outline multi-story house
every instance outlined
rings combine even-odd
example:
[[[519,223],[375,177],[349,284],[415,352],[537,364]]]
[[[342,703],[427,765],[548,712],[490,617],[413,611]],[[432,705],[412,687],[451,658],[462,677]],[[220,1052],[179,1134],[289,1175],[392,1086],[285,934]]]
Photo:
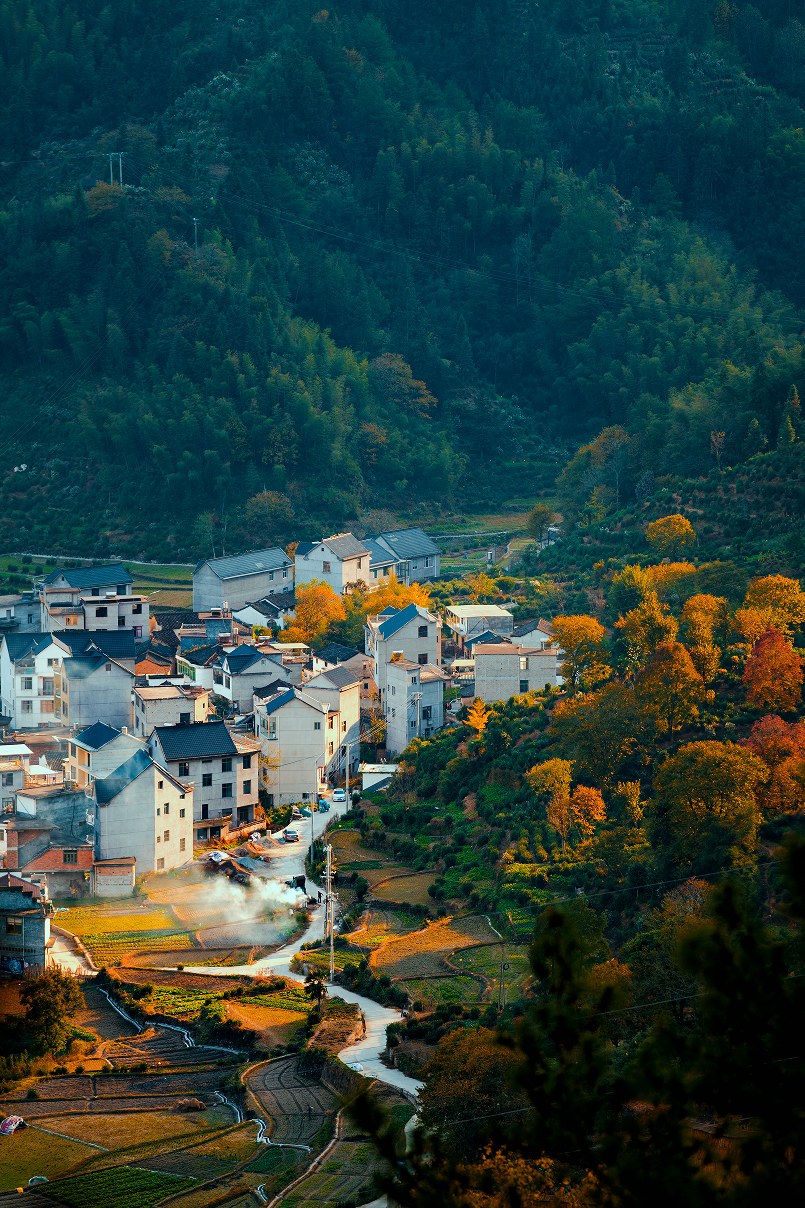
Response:
[[[326,769],[333,756],[329,754],[330,744],[335,742],[335,718],[330,731],[328,704],[295,685],[279,687],[274,695],[255,702],[255,732],[261,747],[260,780],[269,807],[316,800],[326,785]]]
[[[132,629],[137,639],[149,637],[149,605],[147,596],[133,595],[131,590],[132,578],[126,568],[113,566],[76,569],[59,568],[46,577],[39,586],[39,598],[41,607],[42,629],[46,632],[75,629],[92,631],[103,630]]]
[[[306,680],[303,686],[304,692],[325,704],[328,710],[327,725],[325,733],[326,777],[330,780],[340,777],[346,770],[348,760],[351,777],[355,775],[360,763],[360,708],[361,682],[344,666],[335,666]]]
[[[135,631],[131,629],[120,629],[112,631],[72,631],[57,632],[52,634],[53,643],[67,655],[94,654],[98,653],[113,659],[133,673],[135,672],[137,655]]]
[[[240,555],[205,560],[198,563],[193,574],[193,608],[196,613],[217,609],[237,610],[243,608],[249,600],[259,600],[268,595],[286,591],[293,586],[293,561],[280,549],[274,548]]]
[[[136,684],[133,691],[134,723],[135,734],[144,738],[157,726],[181,725],[208,721],[210,692],[198,686],[189,684],[172,684],[142,685]]]
[[[194,785],[194,833],[197,841],[221,838],[230,828],[253,823],[259,802],[259,743],[255,740],[232,735],[223,722],[157,727],[152,732],[147,743],[153,758],[179,781]]]
[[[535,647],[544,648],[551,644],[553,633],[553,628],[551,622],[540,618],[538,621],[534,619],[519,623],[514,626],[511,634],[512,640],[521,644]]]
[[[95,853],[97,860],[105,862],[122,858],[135,858],[137,876],[150,871],[167,871],[192,860],[193,824],[193,784],[180,781],[172,772],[154,761],[145,747],[138,750],[106,777],[93,780],[86,790],[88,799],[94,802]]]
[[[469,605],[451,605],[446,610],[446,621],[454,636],[454,643],[464,650],[468,639],[476,638],[488,631],[502,638],[511,638],[514,624],[512,614],[500,606],[489,604],[473,604]]]
[[[55,692],[56,679],[63,652],[53,641],[51,635],[38,633],[3,634],[0,650],[0,694],[3,717],[9,719],[5,724],[15,729],[39,729],[63,724],[57,706],[59,702]]]
[[[50,921],[52,909],[45,886],[10,872],[5,872],[0,877],[0,972],[18,977],[23,977],[26,967],[44,971],[50,937]]]
[[[487,703],[506,700],[515,695],[523,695],[530,691],[541,691],[546,685],[561,686],[564,682],[559,672],[557,651],[551,647],[532,647],[504,642],[498,644],[488,643],[478,644],[475,648],[475,694]]]
[[[314,652],[311,656],[309,670],[316,674],[335,666],[343,666],[361,681],[361,698],[367,702],[376,691],[373,676],[373,664],[371,658],[364,652],[336,643],[331,644]]]
[[[70,737],[65,765],[65,780],[84,790],[94,779],[107,777],[118,767],[139,750],[147,748],[145,742],[126,727],[116,728],[104,722],[98,721]]]
[[[370,553],[365,544],[350,533],[342,533],[314,542],[299,542],[295,554],[295,586],[300,587],[314,579],[329,584],[337,595],[352,591],[359,586],[368,586],[370,581]]]
[[[419,527],[413,527],[381,533],[372,538],[372,561],[371,566],[373,585],[383,576],[379,573],[385,569],[385,563],[381,553],[374,550],[375,545],[395,559],[392,567],[399,581],[407,585],[412,583],[438,579],[440,574],[440,550],[433,540]]]
[[[283,628],[289,620],[293,619],[296,601],[294,591],[289,590],[255,601],[246,603],[244,607],[233,612],[234,619],[242,624],[253,627],[270,628]]]
[[[194,684],[210,691],[214,690],[214,675],[221,652],[221,645],[206,643],[176,654],[176,670],[178,675],[183,676]]]
[[[57,722],[73,727],[90,725],[102,717],[110,726],[131,728],[133,715],[131,695],[135,674],[115,660],[97,652],[62,658],[60,668],[54,675]]]
[[[440,665],[441,629],[441,618],[418,604],[411,604],[400,610],[389,608],[379,615],[367,617],[365,628],[365,650],[372,660],[373,677],[382,704],[385,704],[386,682],[386,666],[395,656],[422,666],[429,664]]]
[[[242,645],[233,649],[220,651],[217,662],[213,667],[213,692],[231,702],[234,712],[246,713],[251,711],[254,690],[267,685],[279,678],[290,679],[281,652],[268,650],[250,645]]]
[[[13,632],[41,632],[40,602],[38,592],[35,588],[18,593],[0,596],[0,633]]]
[[[399,658],[386,666],[387,688],[385,701],[386,749],[388,755],[398,755],[416,738],[428,738],[444,725],[443,710],[444,689],[450,678],[434,664],[423,665]]]
[[[46,880],[51,895],[60,897],[83,896],[90,894],[95,851],[92,806],[84,792],[57,787],[27,790],[15,814],[6,819],[8,849],[5,866],[27,876],[34,874]]]

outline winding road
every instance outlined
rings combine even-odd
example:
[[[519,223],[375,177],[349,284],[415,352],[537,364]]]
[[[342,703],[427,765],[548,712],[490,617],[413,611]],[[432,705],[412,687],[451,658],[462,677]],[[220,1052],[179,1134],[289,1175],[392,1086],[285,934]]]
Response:
[[[338,986],[336,995],[344,1001],[358,1004],[366,1019],[366,1035],[340,1052],[339,1058],[348,1065],[360,1065],[362,1074],[401,1089],[416,1097],[422,1084],[398,1070],[389,1068],[381,1062],[380,1055],[385,1049],[385,1030],[387,1025],[400,1019],[400,1012]],[[254,977],[269,973],[298,979],[298,975],[290,969],[290,961],[304,943],[324,939],[325,911],[323,903],[313,913],[310,925],[303,935],[260,960],[239,966],[185,966],[185,972],[197,972],[209,976],[227,976],[242,975]],[[330,814],[313,813],[311,820],[303,819],[298,823],[301,839],[298,843],[285,843],[280,830],[271,837],[279,844],[271,848],[271,874],[282,881],[304,873],[305,854],[311,843],[311,832],[317,839],[333,817],[346,811],[346,804],[332,803]],[[308,880],[308,891],[311,895],[323,888]]]

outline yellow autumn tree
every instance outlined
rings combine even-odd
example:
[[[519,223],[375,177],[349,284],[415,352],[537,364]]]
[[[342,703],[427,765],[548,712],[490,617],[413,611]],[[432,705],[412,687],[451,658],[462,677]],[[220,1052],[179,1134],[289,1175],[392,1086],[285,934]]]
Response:
[[[486,727],[488,720],[488,711],[486,706],[480,697],[476,697],[468,710],[467,724],[475,731],[476,737],[480,737]]]
[[[319,643],[332,625],[345,619],[345,611],[343,601],[325,581],[311,580],[295,589],[295,615],[293,621],[283,629],[282,640],[288,642],[302,642],[313,645]]]
[[[716,634],[723,640],[729,624],[728,603],[726,599],[707,594],[698,594],[689,598],[683,607],[681,616],[687,648],[695,666],[705,683],[711,682],[718,670],[721,658],[720,648],[716,640]]]
[[[429,588],[425,585],[414,583],[407,585],[400,583],[393,571],[383,582],[382,586],[371,592],[361,593],[360,598],[363,611],[375,615],[388,607],[403,608],[413,603],[429,608],[432,604]]]
[[[769,627],[774,627],[787,636],[805,624],[805,595],[801,590],[799,581],[779,575],[773,575],[754,580],[750,585],[746,595],[745,608],[764,613],[769,610],[771,614],[771,622]]]
[[[688,652],[681,643],[665,643],[658,647],[647,666],[636,678],[635,689],[638,700],[648,712],[655,717],[658,731],[672,734],[698,716],[698,706],[704,698],[703,679],[696,669]]]
[[[691,562],[669,562],[645,568],[645,572],[661,600],[667,600],[672,593],[684,590],[685,580],[690,580],[690,576],[695,575],[697,569]]]
[[[615,626],[620,632],[621,641],[625,649],[627,663],[631,672],[643,668],[660,644],[675,642],[680,625],[670,613],[668,605],[660,603],[654,592],[637,607],[618,619]]]
[[[552,644],[558,647],[560,654],[560,673],[574,694],[579,687],[591,688],[609,676],[611,671],[604,644],[606,636],[605,628],[593,617],[584,615],[555,617],[552,622],[553,633]]]
[[[645,536],[648,543],[659,556],[673,558],[678,557],[695,543],[696,535],[694,530],[687,518],[679,514],[674,514],[649,523],[645,531]]]
[[[526,775],[526,779],[535,793],[547,793],[552,795],[559,792],[568,795],[572,781],[573,767],[573,762],[568,760],[554,758],[532,767]]]
[[[468,577],[465,581],[466,585],[469,587],[471,598],[474,602],[488,598],[499,593],[499,589],[492,578],[483,572]]]
[[[743,639],[743,644],[751,649],[769,629],[774,627],[774,611],[769,608],[758,609],[754,608],[743,608],[736,611],[732,619],[733,628]]]

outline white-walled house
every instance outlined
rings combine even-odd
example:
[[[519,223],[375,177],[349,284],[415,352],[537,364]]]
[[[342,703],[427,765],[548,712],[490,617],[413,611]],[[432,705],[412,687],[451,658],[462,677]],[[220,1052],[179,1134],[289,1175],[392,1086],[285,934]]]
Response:
[[[331,758],[328,752],[331,740],[327,704],[294,684],[280,689],[271,697],[255,702],[255,732],[261,747],[261,787],[265,790],[269,807],[316,800],[326,784],[326,768]],[[280,761],[278,768],[269,767],[278,757]]]
[[[119,729],[132,727],[132,707],[131,696],[134,674],[115,660],[99,654],[88,654],[62,658],[60,671],[55,674],[56,714],[62,725],[87,726],[100,719]]]
[[[318,580],[329,584],[337,595],[369,584],[370,554],[364,543],[350,533],[342,533],[314,542],[300,542],[295,553],[295,580],[297,588],[313,580]]]
[[[149,736],[149,749],[153,758],[162,766],[168,769],[177,781],[194,785],[194,830],[197,841],[220,838],[229,827],[255,822],[255,808],[259,803],[259,743],[255,740],[234,739],[223,722],[158,727]]]
[[[145,749],[145,743],[126,727],[119,729],[100,721],[91,725],[71,736],[68,745],[68,754],[65,763],[65,780],[85,789],[94,779],[107,777],[139,750]]]
[[[180,725],[206,722],[208,718],[210,692],[194,685],[168,684],[144,686],[136,685],[133,690],[134,732],[145,739],[155,727],[166,725]]]
[[[37,589],[27,589],[20,592],[0,596],[0,633],[42,632],[41,607]]]
[[[401,658],[388,664],[386,668],[387,689],[385,698],[386,750],[388,755],[398,755],[416,738],[428,738],[444,724],[443,705],[444,689],[450,678],[434,664],[422,665]]]
[[[550,645],[553,635],[553,628],[551,622],[540,618],[539,620],[530,620],[516,624],[513,628],[511,636],[512,640],[521,644],[541,648],[545,648]]]
[[[287,622],[293,618],[295,607],[295,594],[293,590],[286,590],[246,604],[233,612],[234,619],[242,624],[254,627],[271,628],[284,628]]]
[[[365,628],[365,650],[372,660],[374,681],[382,704],[385,700],[386,682],[386,667],[393,658],[401,658],[422,666],[429,664],[439,666],[441,659],[441,618],[420,605],[411,604],[400,610],[390,608],[377,616],[368,616]]]
[[[134,629],[118,629],[109,631],[75,631],[53,632],[52,637],[54,644],[68,656],[87,654],[100,654],[113,659],[133,673],[135,672],[137,656],[137,644]]]
[[[381,533],[371,539],[374,545],[386,550],[395,558],[393,568],[398,580],[406,585],[416,582],[438,579],[440,574],[440,548],[420,527],[414,526],[409,528]],[[380,569],[380,556],[377,556],[377,568],[373,558],[372,569]]]
[[[10,719],[5,723],[14,729],[37,729],[62,725],[60,713],[57,709],[56,682],[63,651],[54,644],[50,634],[32,633],[3,634],[0,650],[0,694],[3,717]]]
[[[325,735],[325,752],[328,758],[325,773],[327,777],[339,777],[345,772],[348,756],[350,763],[350,777],[356,773],[360,762],[360,708],[361,682],[346,667],[336,666],[314,676],[304,683],[304,692],[325,704],[328,709],[327,727]]]
[[[266,686],[278,678],[288,680],[292,677],[284,662],[282,653],[244,644],[233,649],[222,651],[213,667],[213,692],[229,700],[236,712],[246,713],[251,711],[254,689]]]
[[[210,559],[199,562],[193,571],[193,610],[198,613],[226,607],[233,612],[244,607],[248,601],[259,600],[268,595],[286,591],[293,586],[293,562],[280,548],[273,548],[234,556]]]
[[[136,876],[151,871],[167,871],[192,860],[193,818],[193,785],[181,782],[153,760],[146,749],[142,747],[104,778],[94,780],[86,793],[94,801],[96,858],[101,862],[130,856],[136,860]]]
[[[149,604],[147,596],[131,594],[132,578],[128,571],[121,566],[72,569],[61,568],[48,575],[38,587],[43,631],[50,632],[64,630],[113,631],[119,629],[133,629],[136,639],[147,639],[149,632]]]

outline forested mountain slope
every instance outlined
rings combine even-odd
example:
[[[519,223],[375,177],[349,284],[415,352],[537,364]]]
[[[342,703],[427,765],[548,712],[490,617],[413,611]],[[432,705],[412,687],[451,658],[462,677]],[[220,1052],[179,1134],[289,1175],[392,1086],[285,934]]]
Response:
[[[792,383],[803,386],[801,240],[805,167],[805,35],[802,0],[741,4],[483,0],[474,6],[349,0],[327,11],[309,3],[185,3],[9,0],[0,7],[2,138],[0,178],[3,502],[9,540],[20,547],[191,559],[226,528],[228,550],[347,524],[380,500],[416,517],[533,493],[551,446],[578,447],[609,425],[623,425],[632,437],[627,493],[645,471],[697,475],[712,465],[709,432],[723,429],[725,465],[749,456],[751,431],[774,448]]]

